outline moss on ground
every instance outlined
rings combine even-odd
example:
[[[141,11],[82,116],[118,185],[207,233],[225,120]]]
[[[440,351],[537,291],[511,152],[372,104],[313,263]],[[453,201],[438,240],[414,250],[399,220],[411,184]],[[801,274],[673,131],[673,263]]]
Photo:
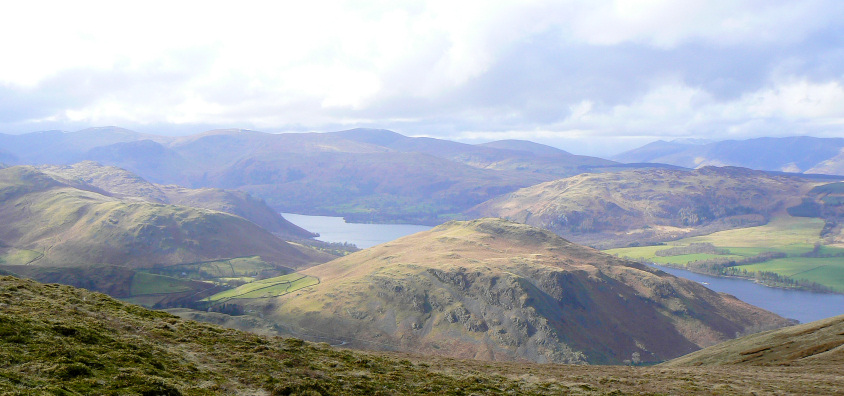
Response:
[[[120,302],[105,295],[80,289],[4,276],[0,278],[0,395],[206,395],[231,394],[300,395],[396,395],[419,394],[455,395],[640,394],[832,394],[844,388],[839,366],[759,367],[643,367],[544,365],[527,363],[474,361],[413,355],[364,353],[333,348],[325,344],[315,344],[292,338],[266,337],[180,319],[172,315]]]

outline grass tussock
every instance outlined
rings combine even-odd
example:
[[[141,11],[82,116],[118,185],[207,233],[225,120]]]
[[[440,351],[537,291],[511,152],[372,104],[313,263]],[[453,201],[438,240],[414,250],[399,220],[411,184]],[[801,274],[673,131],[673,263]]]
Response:
[[[302,395],[368,394],[374,395],[437,394],[441,395],[654,394],[729,394],[774,393],[831,394],[844,387],[844,380],[835,368],[709,367],[701,368],[544,365],[514,362],[500,363],[407,355],[353,352],[291,338],[266,337],[180,319],[168,314],[120,302],[103,294],[54,284],[46,285],[9,276],[0,277],[0,395],[206,395],[229,394]]]

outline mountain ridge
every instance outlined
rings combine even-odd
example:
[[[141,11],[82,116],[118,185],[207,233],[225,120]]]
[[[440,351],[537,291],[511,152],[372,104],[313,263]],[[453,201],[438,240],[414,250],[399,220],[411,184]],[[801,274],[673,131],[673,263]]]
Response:
[[[662,242],[692,234],[709,233],[724,229],[765,224],[770,216],[800,203],[800,199],[814,186],[815,182],[791,175],[778,175],[737,167],[704,167],[696,170],[656,169],[627,170],[613,173],[584,174],[535,185],[492,199],[469,210],[467,215],[501,217],[549,229],[576,241],[606,248],[624,246],[630,243]]]
[[[613,156],[613,159],[625,162],[658,162],[693,168],[711,165],[720,166],[737,166],[762,170],[801,173],[827,173],[838,170],[838,167],[826,168],[822,164],[833,159],[844,149],[844,138],[818,138],[807,136],[792,136],[779,138],[765,137],[743,140],[729,140],[700,144],[659,141]]]

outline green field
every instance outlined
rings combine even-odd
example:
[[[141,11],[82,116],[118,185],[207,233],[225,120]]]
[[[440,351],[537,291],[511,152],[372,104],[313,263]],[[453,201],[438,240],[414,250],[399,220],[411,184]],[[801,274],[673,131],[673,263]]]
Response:
[[[10,248],[5,254],[0,254],[0,264],[9,265],[26,265],[43,256],[43,253],[32,250]]]
[[[282,275],[292,270],[283,268],[267,263],[258,256],[249,256],[222,260],[178,265],[152,269],[151,273],[179,278],[203,281],[210,281],[237,286],[243,283],[250,282],[259,277],[270,277]]]
[[[228,290],[218,293],[203,300],[215,303],[223,303],[235,299],[249,299],[273,297],[283,295],[310,286],[315,285],[319,283],[319,279],[311,276],[304,275],[297,273],[294,273],[285,275],[256,281]]]
[[[664,245],[610,249],[605,252],[627,258],[675,266],[684,266],[698,261],[715,259],[738,260],[768,252],[784,253],[788,257],[775,259],[764,262],[737,266],[732,268],[752,273],[760,271],[771,272],[797,280],[805,280],[826,286],[836,291],[844,293],[844,257],[801,257],[813,250],[815,244],[821,243],[820,233],[824,225],[821,219],[785,216],[777,218],[762,226],[723,231],[707,235],[687,238],[671,242]],[[671,256],[657,256],[656,252],[675,247],[688,246],[694,243],[710,243],[719,248],[727,249],[729,253],[724,255],[708,254],[690,254]],[[844,254],[844,249],[830,246],[820,246],[819,255],[835,255]]]
[[[130,289],[130,295],[135,296],[161,294],[178,293],[193,290],[193,288],[181,280],[165,276],[140,272],[137,272],[132,278]]]
[[[820,241],[819,235],[824,225],[824,221],[820,219],[786,216],[772,219],[769,223],[762,226],[722,231],[707,235],[683,239],[672,243],[683,245],[692,243],[707,242],[720,247],[750,247],[800,249],[804,248],[810,250],[815,243]]]
[[[790,257],[782,259],[777,259],[762,263],[739,266],[735,268],[742,269],[746,269],[748,272],[763,271],[775,272],[796,279],[803,279],[828,286],[839,292],[844,293],[844,257],[815,258],[795,257]]]

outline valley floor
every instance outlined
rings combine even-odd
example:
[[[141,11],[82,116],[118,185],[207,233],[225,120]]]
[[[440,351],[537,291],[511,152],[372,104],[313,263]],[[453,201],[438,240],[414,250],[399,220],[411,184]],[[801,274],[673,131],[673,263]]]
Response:
[[[826,244],[819,235],[825,224],[821,219],[786,216],[773,219],[766,225],[718,232],[709,235],[687,238],[671,242],[664,245],[621,248],[607,250],[605,252],[634,260],[685,269],[690,271],[712,275],[730,276],[754,279],[768,286],[800,289],[824,292],[844,293],[844,248]]]

